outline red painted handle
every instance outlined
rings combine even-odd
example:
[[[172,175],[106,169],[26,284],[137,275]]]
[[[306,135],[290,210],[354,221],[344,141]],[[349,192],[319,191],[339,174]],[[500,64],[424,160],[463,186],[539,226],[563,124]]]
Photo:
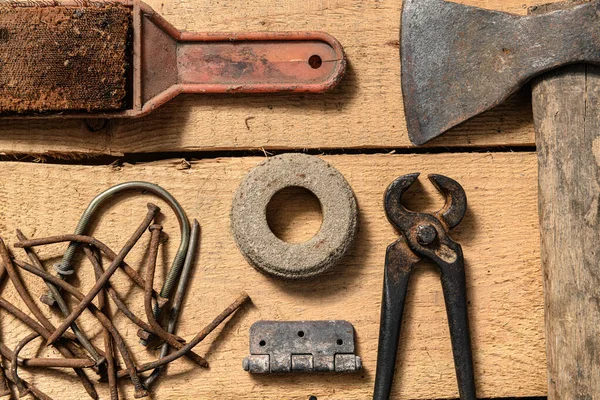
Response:
[[[256,33],[240,35],[229,35],[208,41],[206,36],[184,35],[185,40],[178,44],[178,74],[179,82],[187,86],[191,92],[279,92],[283,91],[298,92],[322,92],[335,86],[343,74],[345,65],[344,57],[340,44],[328,35],[320,33]]]
[[[140,106],[143,113],[149,112],[181,93],[230,93],[323,92],[336,86],[345,72],[346,62],[341,44],[329,34],[317,32],[289,32],[279,33],[265,32],[236,34],[230,33],[191,33],[178,31],[164,19],[149,9],[142,8],[139,35],[140,61]]]

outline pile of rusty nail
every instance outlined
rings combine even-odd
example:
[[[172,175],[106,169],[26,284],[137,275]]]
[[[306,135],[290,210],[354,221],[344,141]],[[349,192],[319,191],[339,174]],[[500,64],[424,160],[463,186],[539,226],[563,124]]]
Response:
[[[66,235],[28,240],[21,231],[17,231],[18,242],[13,247],[25,250],[29,262],[20,261],[9,253],[4,241],[0,237],[0,288],[4,287],[6,274],[33,317],[16,307],[0,295],[0,307],[34,331],[20,340],[15,348],[11,349],[0,341],[0,398],[12,394],[11,383],[17,387],[20,397],[30,393],[34,398],[45,400],[51,398],[30,383],[18,377],[18,367],[73,368],[90,398],[98,399],[98,393],[84,369],[91,369],[99,375],[101,381],[108,381],[111,400],[119,398],[117,381],[128,376],[134,387],[136,399],[148,396],[148,387],[158,376],[163,366],[184,356],[202,367],[208,367],[207,361],[191,350],[249,299],[244,293],[188,342],[174,334],[175,328],[192,266],[199,235],[199,224],[194,220],[184,261],[175,279],[171,276],[170,285],[178,284],[172,297],[157,293],[153,288],[157,257],[161,241],[162,226],[154,222],[160,210],[155,204],[148,204],[148,212],[143,221],[119,253],[115,253],[106,245],[95,238],[83,235]],[[70,243],[69,249],[82,249],[94,269],[96,283],[86,295],[65,281],[65,275],[54,275],[47,273],[42,261],[34,251],[34,247],[60,243]],[[160,358],[152,362],[136,365],[123,338],[111,320],[108,309],[109,299],[132,322],[140,328],[138,334],[144,343],[151,341],[162,341]],[[21,279],[16,267],[41,278],[49,288],[49,294],[41,297],[43,302],[56,301],[65,317],[60,326],[56,327],[46,318]],[[143,320],[132,312],[109,282],[110,278],[119,269],[123,270],[135,284],[144,289],[144,305],[147,322]],[[123,260],[147,230],[151,236],[146,267],[146,274],[143,278]],[[87,308],[103,327],[103,349],[97,347],[91,343],[77,325],[76,320]],[[45,340],[45,344],[54,346],[64,358],[23,358],[18,355],[32,341],[40,336]],[[65,292],[80,302],[70,311],[64,296]],[[168,325],[165,330],[158,321],[162,314],[168,315]],[[103,257],[111,261],[109,268],[103,268]],[[141,373],[152,370],[151,375],[142,381]],[[126,367],[122,370],[118,354]],[[170,346],[177,350],[169,353]],[[10,365],[5,372],[5,365]]]

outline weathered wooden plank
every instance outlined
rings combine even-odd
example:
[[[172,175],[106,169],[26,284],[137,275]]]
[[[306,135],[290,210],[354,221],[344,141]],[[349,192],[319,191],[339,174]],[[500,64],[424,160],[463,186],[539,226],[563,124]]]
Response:
[[[318,279],[306,282],[285,282],[266,277],[255,271],[242,259],[229,232],[229,210],[234,191],[246,173],[262,159],[258,158],[234,158],[197,161],[186,169],[177,161],[130,166],[120,168],[2,163],[3,178],[0,187],[0,234],[14,243],[14,228],[21,227],[27,236],[38,237],[71,231],[85,206],[100,190],[128,180],[148,180],[162,185],[178,198],[191,217],[198,217],[202,226],[201,252],[178,333],[188,339],[243,290],[248,291],[254,303],[196,349],[211,362],[211,370],[200,370],[187,361],[178,361],[170,368],[170,374],[156,389],[156,399],[307,399],[311,394],[321,399],[365,399],[371,396],[375,371],[383,265],[386,246],[399,237],[385,218],[381,200],[388,184],[399,175],[417,171],[442,173],[460,181],[469,196],[469,213],[452,236],[462,244],[466,260],[473,344],[479,398],[545,395],[546,391],[542,278],[540,270],[536,180],[536,157],[534,153],[492,154],[333,156],[323,157],[343,173],[355,191],[360,210],[359,233],[355,248],[337,269]],[[356,326],[358,351],[364,361],[364,372],[352,375],[249,376],[240,365],[248,350],[248,328],[258,319],[347,319]],[[416,270],[410,287],[394,394],[403,399],[453,398],[457,395],[447,324],[438,276],[432,267],[424,266]],[[145,204],[152,196],[122,197],[103,213],[94,233],[117,250],[145,215]],[[284,238],[301,238],[318,228],[318,204],[303,196],[272,216]],[[38,370],[33,378],[26,371],[22,373],[54,398],[84,398],[85,393],[69,371],[52,373]],[[165,230],[171,237],[161,254],[157,283],[161,281],[178,244],[177,224],[169,209],[161,202],[165,216]],[[407,194],[410,205],[418,210],[432,210],[442,204],[433,187],[424,181],[423,186]],[[13,348],[26,330],[0,310],[0,338]],[[139,362],[153,358],[137,342],[134,327],[117,314],[113,320],[126,334]],[[113,281],[121,293],[129,295],[129,305],[143,316],[141,291],[130,288],[127,279],[120,272]],[[82,325],[101,344],[100,326],[85,312]],[[87,265],[78,274],[76,282],[88,291],[93,275]],[[39,251],[43,258],[58,257],[65,246],[53,246]],[[141,268],[144,252],[137,248],[128,260],[133,267]],[[39,281],[24,275],[35,296],[45,292]],[[9,284],[3,290],[3,296],[21,305]],[[122,389],[132,398],[131,385],[123,385]],[[35,345],[24,350],[26,355],[35,351]],[[293,219],[286,230],[281,221]]]
[[[549,384],[549,399],[594,397],[600,388],[600,365],[598,361],[599,336],[598,323],[600,312],[597,307],[599,278],[596,271],[600,258],[597,253],[598,233],[598,185],[600,160],[598,150],[600,120],[596,111],[599,98],[600,71],[596,67],[579,65],[548,74],[537,80],[534,86],[534,107],[538,133],[540,198],[539,203],[542,238],[543,270],[546,305],[546,325]]]
[[[326,31],[337,37],[345,47],[349,62],[348,74],[339,87],[325,95],[253,95],[182,96],[149,116],[138,120],[115,122],[100,132],[90,133],[80,121],[63,122],[2,121],[0,128],[0,153],[58,153],[68,155],[73,153],[116,154],[140,152],[195,151],[233,149],[366,148],[393,148],[410,146],[405,125],[400,85],[399,32],[401,2],[397,0],[327,0],[293,1],[265,0],[246,2],[216,2],[209,0],[148,0],[149,4],[179,29],[194,31],[273,31],[318,30]],[[434,142],[432,146],[490,146],[533,145],[534,139],[529,95],[527,91],[508,103],[467,123]],[[527,6],[547,2],[543,0],[463,0],[468,4],[505,11],[524,14]]]

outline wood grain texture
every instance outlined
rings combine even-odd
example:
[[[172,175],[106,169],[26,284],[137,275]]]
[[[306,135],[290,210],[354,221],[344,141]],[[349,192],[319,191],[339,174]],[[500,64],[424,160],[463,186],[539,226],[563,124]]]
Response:
[[[176,361],[156,390],[155,399],[307,399],[311,394],[322,399],[365,399],[371,396],[374,381],[385,248],[399,236],[385,218],[382,202],[385,189],[396,177],[410,172],[441,173],[458,180],[465,188],[470,204],[466,218],[452,235],[463,247],[466,260],[470,316],[478,391],[480,398],[545,395],[546,389],[545,353],[542,282],[537,222],[536,157],[533,153],[497,154],[395,155],[328,156],[323,158],[341,171],[354,189],[360,209],[359,232],[355,247],[337,268],[318,279],[306,282],[279,281],[259,274],[244,261],[229,232],[229,211],[234,191],[248,171],[263,160],[259,158],[233,158],[198,161],[189,165],[174,161],[119,167],[95,167],[2,163],[3,178],[0,187],[0,234],[14,244],[14,231],[19,226],[29,238],[73,231],[82,210],[100,190],[128,180],[146,180],[162,185],[182,203],[190,218],[197,217],[202,225],[201,249],[178,333],[189,339],[244,289],[254,301],[196,349],[211,363],[211,370],[201,370],[186,360]],[[358,354],[363,358],[365,370],[355,375],[329,375],[252,376],[242,370],[241,361],[248,353],[248,328],[259,319],[288,320],[311,319],[345,319],[356,325]],[[446,317],[438,274],[431,266],[424,265],[416,269],[410,286],[399,354],[394,397],[406,399],[454,398],[457,392]],[[114,204],[102,212],[93,233],[117,251],[145,214],[147,201],[156,201],[150,195],[120,196]],[[274,228],[283,238],[303,237],[295,231],[313,231],[321,216],[311,199],[300,196],[300,203],[277,211],[271,224],[295,221],[287,228]],[[22,375],[54,398],[84,398],[84,391],[69,371],[49,372],[22,371]],[[175,217],[161,201],[156,202],[163,208],[165,230],[170,237],[159,258],[157,287],[179,244]],[[432,211],[442,205],[441,198],[425,179],[407,194],[408,205],[415,210]],[[132,287],[124,274],[118,272],[112,282],[138,315],[143,315],[142,291]],[[0,310],[0,339],[13,348],[27,330],[4,312]],[[127,338],[139,363],[153,358],[153,353],[140,347],[135,336],[136,329],[118,313],[113,320]],[[100,344],[102,339],[101,328],[86,311],[80,324]],[[90,265],[83,265],[74,282],[87,292],[94,283]],[[143,273],[144,246],[150,238],[146,235],[127,261]],[[56,261],[66,246],[52,246],[39,249],[42,259]],[[35,298],[46,290],[39,280],[22,273]],[[10,283],[3,288],[3,296],[22,306]],[[122,384],[121,392],[127,400],[133,397],[131,385]],[[303,209],[301,201],[308,201],[308,212],[296,214],[293,210]],[[24,350],[25,357],[36,351],[36,344]],[[48,315],[57,323],[58,316],[48,311]],[[104,397],[107,393],[105,385],[99,386]],[[25,257],[22,251],[14,251],[19,258]]]
[[[595,398],[600,390],[600,330],[598,323],[600,316],[598,305],[600,278],[597,271],[600,259],[597,248],[599,239],[600,143],[600,115],[597,111],[600,100],[600,68],[580,65],[545,75],[534,83],[533,100],[539,158],[539,203],[546,310],[546,327],[549,387],[549,399]]]
[[[337,89],[324,95],[218,95],[214,96],[184,95],[145,118],[127,121],[114,121],[100,132],[90,133],[81,121],[32,122],[28,121],[3,121],[0,125],[0,153],[53,154],[72,158],[76,154],[121,154],[125,153],[260,149],[401,148],[410,146],[405,124],[400,83],[399,32],[401,0],[315,0],[297,1],[285,0],[233,1],[189,0],[147,0],[148,4],[178,28],[190,31],[276,31],[317,30],[329,32],[343,44],[349,60],[348,74]],[[529,91],[525,90],[505,104],[466,123],[433,142],[429,146],[504,146],[533,145],[534,139]],[[544,0],[462,0],[469,5],[522,14],[526,13],[527,6],[548,2]]]

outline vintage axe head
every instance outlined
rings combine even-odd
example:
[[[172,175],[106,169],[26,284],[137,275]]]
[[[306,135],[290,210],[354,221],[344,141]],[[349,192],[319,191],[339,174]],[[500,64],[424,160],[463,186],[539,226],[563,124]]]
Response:
[[[442,134],[449,129],[475,116],[496,106],[534,77],[546,71],[563,65],[580,62],[600,63],[600,0],[596,0],[577,5],[570,4],[563,9],[540,15],[521,16],[500,12],[491,11],[441,0],[404,0],[401,37],[402,83],[406,117],[410,139],[415,145],[421,145]]]

